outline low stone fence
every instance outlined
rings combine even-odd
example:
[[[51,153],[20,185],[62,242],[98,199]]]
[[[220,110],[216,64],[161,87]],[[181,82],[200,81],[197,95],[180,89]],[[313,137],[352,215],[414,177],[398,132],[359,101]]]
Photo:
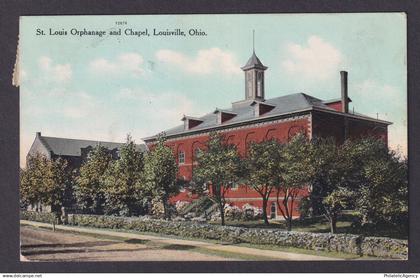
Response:
[[[122,229],[133,230],[141,232],[148,232],[194,238],[218,240],[229,243],[245,243],[265,245],[274,245],[324,251],[332,251],[356,254],[361,256],[366,255],[397,259],[407,259],[408,251],[408,241],[381,237],[365,237],[360,235],[342,234],[316,233],[287,231],[275,229],[241,228],[242,227],[221,226],[195,222],[185,221],[181,222],[152,219],[145,217],[123,217],[69,214],[68,219],[68,224],[73,225],[100,228]],[[26,220],[41,221],[39,220],[25,218]]]
[[[37,222],[50,223],[57,222],[57,220],[55,214],[50,212],[45,212],[25,211],[20,211],[20,219],[24,220],[37,221]]]

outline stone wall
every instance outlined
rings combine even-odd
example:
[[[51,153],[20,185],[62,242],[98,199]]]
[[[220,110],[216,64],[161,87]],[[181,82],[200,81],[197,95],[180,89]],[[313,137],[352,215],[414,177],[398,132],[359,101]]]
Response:
[[[397,259],[407,259],[408,253],[408,241],[381,237],[365,237],[360,235],[342,234],[316,233],[287,231],[275,229],[242,228],[237,227],[213,225],[209,224],[186,221],[181,222],[152,219],[145,217],[123,217],[69,214],[68,221],[70,225],[84,226],[98,228],[125,229],[143,232],[149,232],[183,237],[218,240],[228,243],[246,243],[264,245],[273,245],[323,251],[331,251],[355,254]],[[42,221],[43,217],[36,217],[32,214],[21,214],[27,217],[22,219],[37,221]]]

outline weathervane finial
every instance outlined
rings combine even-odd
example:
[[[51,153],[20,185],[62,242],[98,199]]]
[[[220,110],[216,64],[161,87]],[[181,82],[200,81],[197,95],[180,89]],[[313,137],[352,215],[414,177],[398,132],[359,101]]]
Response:
[[[253,52],[255,52],[255,30],[253,30]]]

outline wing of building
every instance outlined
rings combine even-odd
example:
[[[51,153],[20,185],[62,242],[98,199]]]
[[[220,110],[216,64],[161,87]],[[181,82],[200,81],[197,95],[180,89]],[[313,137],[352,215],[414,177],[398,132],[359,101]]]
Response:
[[[41,132],[37,132],[33,143],[26,157],[37,154],[38,153],[43,155],[50,159],[55,159],[59,157],[67,160],[73,168],[80,167],[82,163],[92,149],[99,145],[107,148],[115,159],[118,157],[119,151],[123,143],[110,142],[76,139],[62,138],[42,136]],[[136,144],[137,149],[143,152],[147,150],[147,146],[144,144]]]
[[[347,72],[341,71],[341,92],[337,92],[337,99],[325,100],[300,92],[266,99],[264,84],[264,73],[267,69],[253,51],[251,58],[242,69],[245,74],[245,86],[244,99],[232,103],[229,107],[212,109],[201,117],[192,117],[185,114],[181,119],[183,123],[178,126],[164,131],[167,138],[167,143],[173,150],[176,155],[179,168],[179,176],[187,180],[191,180],[194,169],[194,159],[196,151],[204,146],[211,131],[217,131],[223,133],[229,142],[235,144],[241,154],[245,153],[248,144],[274,138],[284,142],[300,132],[305,133],[309,138],[318,137],[334,137],[338,143],[342,143],[345,139],[366,136],[375,136],[387,143],[388,137],[387,127],[392,123],[350,111],[347,104],[352,100],[348,97],[347,80]],[[245,185],[240,185],[228,194],[228,199],[231,203],[240,207],[246,203],[261,207],[261,200],[258,194]],[[275,217],[279,215],[275,202],[275,197],[270,197],[271,215]],[[191,195],[183,192],[172,201],[191,201]],[[142,139],[151,147],[156,141],[157,135]]]

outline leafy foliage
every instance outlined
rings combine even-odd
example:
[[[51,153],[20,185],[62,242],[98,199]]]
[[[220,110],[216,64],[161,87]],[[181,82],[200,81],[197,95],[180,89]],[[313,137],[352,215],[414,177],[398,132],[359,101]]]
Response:
[[[200,151],[197,156],[197,160],[198,164],[193,173],[193,180],[197,187],[201,187],[208,186],[210,190],[209,195],[213,202],[217,204],[220,212],[222,225],[225,225],[224,216],[224,209],[226,202],[225,196],[233,184],[239,180],[239,176],[242,169],[239,156],[235,145],[231,145],[227,144],[225,138],[220,134],[212,132],[207,143],[207,152]]]
[[[165,139],[163,136],[159,136],[157,143],[154,147],[148,154],[145,159],[144,175],[145,185],[145,189],[148,191],[152,198],[157,198],[162,202],[164,217],[168,218],[170,217],[168,209],[168,201],[170,197],[179,192],[179,185],[177,182],[177,174],[178,168],[171,148],[165,146]]]
[[[293,211],[294,204],[297,197],[307,185],[314,173],[314,169],[310,154],[312,150],[310,142],[303,133],[300,133],[295,136],[287,143],[283,147],[280,154],[280,159],[277,161],[279,170],[277,174],[279,176],[278,180],[280,181],[277,185],[277,193],[276,198],[278,207],[287,224],[287,229],[291,230],[292,227]]]
[[[79,175],[76,181],[77,182],[76,193],[78,204],[81,208],[94,213],[99,214],[103,213],[105,202],[105,194],[104,175],[108,169],[112,159],[111,155],[105,147],[101,146],[97,146],[89,153],[87,161],[81,166]]]
[[[126,142],[120,149],[120,159],[111,162],[105,173],[103,181],[104,183],[105,206],[104,210],[105,214],[128,216],[141,214],[144,208],[144,187],[142,182],[143,166],[144,168],[143,153],[139,150],[137,150],[134,142],[128,134]]]
[[[375,138],[365,138],[352,141],[348,140],[342,146],[337,146],[332,139],[317,139],[313,144],[312,161],[316,170],[312,178],[312,185],[311,200],[314,207],[330,221],[331,232],[335,232],[335,225],[340,212],[344,209],[355,209],[360,215],[360,224],[386,222],[396,224],[406,223],[408,207],[407,180],[407,171],[406,162],[402,160],[393,152],[389,150],[383,142]]]
[[[41,154],[36,154],[33,156],[28,157],[27,167],[21,173],[20,193],[22,201],[27,205],[33,204],[39,202],[47,206],[51,206],[51,210],[57,214],[59,214],[62,206],[67,206],[69,202],[71,191],[73,183],[73,178],[66,161],[60,158],[51,161]]]
[[[355,204],[355,208],[359,213],[361,217],[361,225],[370,223],[375,224],[383,223],[388,224],[393,224],[397,226],[404,226],[407,230],[408,218],[408,184],[407,173],[408,169],[406,160],[402,160],[393,152],[387,152],[387,155],[375,157],[366,162],[362,170],[363,180],[357,192],[357,198]]]
[[[282,170],[279,166],[282,159],[281,153],[282,145],[275,140],[271,140],[267,141],[264,141],[260,143],[255,143],[251,144],[248,150],[246,158],[244,159],[244,163],[246,179],[248,183],[262,198],[262,214],[264,222],[267,226],[269,223],[267,213],[267,209],[268,199],[274,188],[281,183],[281,175]]]

